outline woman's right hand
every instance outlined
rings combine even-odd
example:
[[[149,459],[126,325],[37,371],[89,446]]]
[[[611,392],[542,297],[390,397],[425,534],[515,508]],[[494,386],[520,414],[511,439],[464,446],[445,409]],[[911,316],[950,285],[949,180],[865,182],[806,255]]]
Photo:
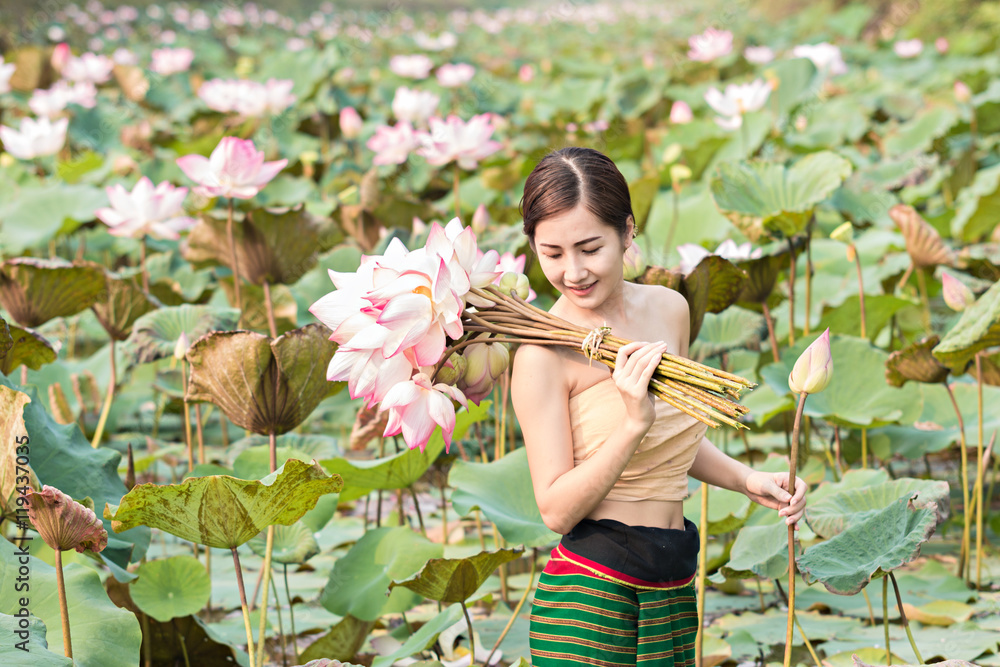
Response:
[[[649,382],[667,347],[663,341],[654,343],[632,342],[621,347],[616,355],[615,369],[612,374],[625,405],[628,418],[641,425],[647,430],[655,420],[654,397],[649,391]]]

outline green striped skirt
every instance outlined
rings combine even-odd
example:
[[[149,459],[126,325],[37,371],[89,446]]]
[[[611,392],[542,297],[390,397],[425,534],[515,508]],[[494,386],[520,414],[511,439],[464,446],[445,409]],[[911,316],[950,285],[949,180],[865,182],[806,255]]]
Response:
[[[533,667],[543,667],[582,664],[608,666],[639,664],[682,667],[695,665],[695,639],[697,632],[697,604],[693,585],[699,548],[697,527],[686,519],[684,530],[629,526],[609,519],[584,520],[556,546],[539,580],[530,617],[530,648]]]

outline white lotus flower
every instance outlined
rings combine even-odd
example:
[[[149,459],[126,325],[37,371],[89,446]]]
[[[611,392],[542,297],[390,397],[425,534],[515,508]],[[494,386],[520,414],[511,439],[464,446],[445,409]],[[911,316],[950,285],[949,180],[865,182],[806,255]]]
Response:
[[[4,126],[0,126],[0,139],[3,143],[4,150],[17,158],[26,160],[56,154],[65,144],[69,118],[63,118],[53,123],[46,116],[36,120],[26,116],[21,122],[19,130]]]
[[[710,88],[704,95],[706,102],[722,117],[715,119],[719,125],[728,129],[734,129],[740,127],[742,123],[742,117],[745,113],[759,110],[766,102],[771,91],[770,85],[764,79],[758,79],[746,84],[730,84],[726,86],[725,93],[722,93],[715,88]]]
[[[818,70],[826,72],[832,76],[843,74],[847,72],[847,67],[843,60],[840,49],[836,46],[825,42],[812,45],[799,45],[793,48],[792,53],[794,57],[806,58],[812,61]]]

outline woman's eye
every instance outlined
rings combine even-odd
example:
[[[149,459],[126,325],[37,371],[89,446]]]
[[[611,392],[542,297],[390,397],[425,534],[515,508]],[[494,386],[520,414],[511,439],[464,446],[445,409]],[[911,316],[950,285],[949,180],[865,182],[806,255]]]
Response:
[[[600,249],[600,247],[590,250],[585,250],[583,251],[585,254],[592,255],[597,253]]]
[[[546,254],[545,256],[552,259],[556,259],[560,257],[560,255],[550,255]]]

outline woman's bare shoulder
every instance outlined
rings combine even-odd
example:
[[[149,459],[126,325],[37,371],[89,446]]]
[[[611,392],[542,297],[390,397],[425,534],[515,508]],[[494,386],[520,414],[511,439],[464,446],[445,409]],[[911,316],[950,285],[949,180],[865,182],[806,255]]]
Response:
[[[515,352],[512,367],[512,392],[523,394],[541,391],[551,394],[563,391],[567,396],[569,391],[566,381],[565,357],[556,346],[521,344]]]
[[[686,298],[679,292],[666,286],[655,284],[635,284],[639,289],[644,303],[655,312],[662,313],[670,317],[689,316],[689,307]]]

